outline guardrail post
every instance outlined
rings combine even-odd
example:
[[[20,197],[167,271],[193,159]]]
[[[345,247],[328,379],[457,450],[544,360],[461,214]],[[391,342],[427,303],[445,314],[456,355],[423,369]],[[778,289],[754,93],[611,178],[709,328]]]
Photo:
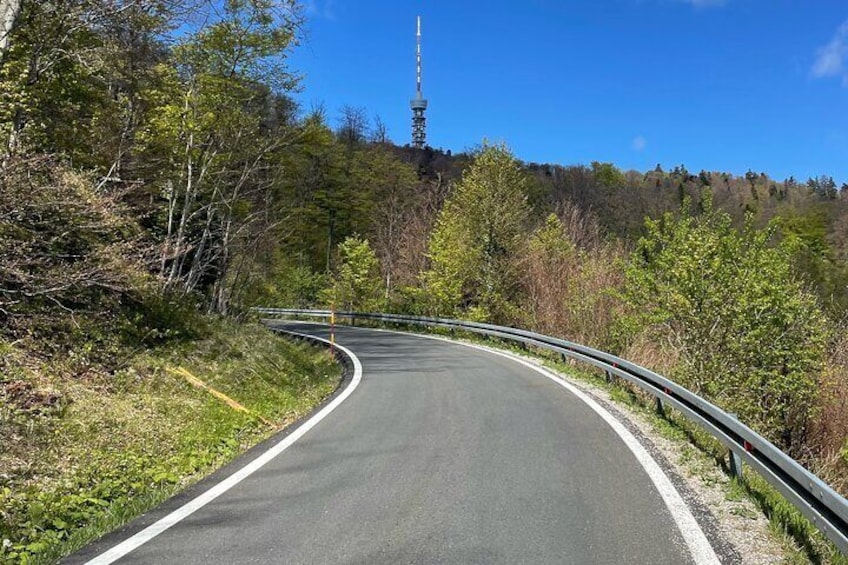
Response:
[[[655,395],[655,410],[657,414],[663,417],[665,416],[664,405],[662,399],[658,394],[656,397]]]
[[[743,475],[743,463],[740,455],[731,448],[729,451],[729,467],[731,475],[737,479],[741,479]],[[738,416],[734,413],[729,413],[729,416],[735,420]]]
[[[613,376],[610,370],[605,370],[605,380],[607,384],[611,384],[613,380]]]

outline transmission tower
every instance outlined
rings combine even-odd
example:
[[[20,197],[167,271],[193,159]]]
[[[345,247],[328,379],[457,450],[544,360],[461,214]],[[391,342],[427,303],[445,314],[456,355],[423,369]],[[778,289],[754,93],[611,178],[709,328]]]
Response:
[[[424,148],[426,143],[426,126],[425,111],[427,107],[427,100],[423,98],[421,82],[421,19],[419,15],[417,18],[417,39],[416,62],[417,82],[416,97],[410,101],[410,107],[413,113],[412,124],[412,146],[418,148]]]

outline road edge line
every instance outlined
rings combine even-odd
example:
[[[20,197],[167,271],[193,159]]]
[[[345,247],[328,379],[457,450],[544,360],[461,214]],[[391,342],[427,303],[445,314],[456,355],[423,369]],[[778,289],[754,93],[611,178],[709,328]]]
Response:
[[[287,449],[325,418],[350,396],[361,382],[363,372],[361,363],[356,355],[345,347],[335,344],[334,347],[348,357],[353,363],[354,373],[348,386],[326,406],[303,423],[294,431],[269,448],[264,453],[236,472],[149,526],[89,561],[84,565],[109,565],[151,540],[229,490],[251,475]],[[292,332],[285,332],[291,335],[317,340],[330,345],[329,341],[309,335]]]
[[[421,336],[427,338],[445,341],[497,355],[512,360],[533,370],[546,377],[570,392],[596,412],[613,430],[622,440],[644,469],[660,495],[686,544],[696,565],[713,565],[721,562],[703,530],[692,513],[687,504],[669,477],[641,442],[613,415],[585,392],[555,373],[513,354],[495,349],[434,336]]]

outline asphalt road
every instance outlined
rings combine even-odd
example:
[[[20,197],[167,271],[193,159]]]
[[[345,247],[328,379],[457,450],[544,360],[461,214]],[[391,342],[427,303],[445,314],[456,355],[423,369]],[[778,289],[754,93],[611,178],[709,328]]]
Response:
[[[286,451],[227,492],[117,562],[137,564],[370,564],[435,563],[682,564],[694,562],[670,513],[642,466],[608,425],[583,402],[547,378],[511,360],[459,345],[414,336],[352,328],[338,328],[337,341],[357,354],[364,368],[361,384],[346,401]],[[137,525],[110,536],[65,562],[84,562],[141,527]],[[299,323],[284,323],[290,329],[326,336],[325,327]]]

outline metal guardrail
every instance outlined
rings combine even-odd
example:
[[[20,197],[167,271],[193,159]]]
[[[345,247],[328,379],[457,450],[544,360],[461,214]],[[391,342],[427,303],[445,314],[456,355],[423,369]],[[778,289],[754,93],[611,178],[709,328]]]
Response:
[[[466,331],[513,341],[557,352],[565,358],[573,358],[593,365],[632,383],[661,401],[673,407],[705,429],[752,468],[774,487],[836,545],[843,554],[848,555],[848,501],[816,476],[764,438],[723,410],[663,376],[611,354],[565,340],[514,328],[450,319],[375,313],[335,312],[336,317],[349,318],[352,323],[358,319],[405,325],[420,325]],[[259,314],[329,318],[332,313],[327,310],[314,310],[254,308]]]

